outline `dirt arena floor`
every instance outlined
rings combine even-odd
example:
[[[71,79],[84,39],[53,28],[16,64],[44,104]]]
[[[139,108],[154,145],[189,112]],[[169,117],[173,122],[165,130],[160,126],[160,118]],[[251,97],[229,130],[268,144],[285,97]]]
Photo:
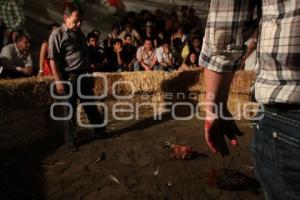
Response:
[[[170,119],[164,119],[160,121],[154,121],[150,118],[141,121],[111,122],[108,127],[110,134],[117,137],[100,140],[91,140],[92,130],[79,130],[78,135],[80,147],[79,152],[71,153],[65,150],[62,143],[62,137],[58,136],[44,139],[35,144],[13,151],[1,153],[0,178],[0,199],[32,199],[109,200],[178,200],[264,200],[261,188],[256,193],[250,190],[240,191],[228,191],[219,189],[214,185],[208,184],[209,173],[213,170],[219,170],[223,168],[236,169],[251,177],[255,177],[250,149],[250,144],[253,134],[249,122],[243,121],[239,122],[239,126],[246,133],[240,140],[240,147],[233,149],[230,157],[223,159],[219,156],[212,155],[205,144],[202,130],[203,122],[195,119],[188,121],[177,121]],[[165,142],[189,145],[200,154],[196,159],[189,161],[180,161],[172,159],[169,153],[162,147]]]

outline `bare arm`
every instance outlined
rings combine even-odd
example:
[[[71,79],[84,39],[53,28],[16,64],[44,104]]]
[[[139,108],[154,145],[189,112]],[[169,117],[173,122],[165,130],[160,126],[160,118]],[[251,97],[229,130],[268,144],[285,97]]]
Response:
[[[47,55],[47,46],[48,46],[46,42],[44,42],[41,47],[40,51],[39,60],[39,74],[42,75],[43,73],[43,69],[44,61]]]
[[[151,66],[148,65],[142,61],[141,64],[141,65],[146,71],[150,71],[151,70]]]
[[[233,120],[224,120],[220,114],[220,109],[225,116],[230,117],[231,115],[227,108],[227,104],[229,93],[231,83],[235,72],[241,65],[244,52],[244,41],[251,36],[253,32],[248,25],[251,21],[256,1],[248,0],[235,0],[231,1],[213,0],[211,3],[210,11],[202,50],[199,61],[200,65],[205,67],[204,73],[205,75],[206,99],[206,108],[205,135],[206,141],[210,149],[215,153],[219,153],[224,156],[229,154],[229,150],[225,141],[226,136],[234,146],[238,145],[236,135],[242,135],[241,131],[238,128]],[[228,14],[234,12],[234,16]]]
[[[150,67],[150,68],[152,71],[154,67],[157,63],[157,57],[155,56],[152,61]]]
[[[55,81],[56,89],[58,94],[63,95],[65,94],[65,90],[64,85],[61,81],[63,81],[62,76],[61,78],[61,73],[58,67],[56,62],[54,60],[50,60],[50,64],[51,68]]]
[[[123,65],[124,64],[123,60],[121,56],[121,50],[117,52],[117,57],[118,65]]]

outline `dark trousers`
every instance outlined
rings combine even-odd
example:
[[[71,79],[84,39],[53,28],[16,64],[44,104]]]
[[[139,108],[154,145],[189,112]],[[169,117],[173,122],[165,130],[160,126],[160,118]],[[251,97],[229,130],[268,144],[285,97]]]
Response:
[[[73,74],[69,73],[71,74],[64,75],[64,81],[68,81],[73,88],[73,92],[70,98],[62,100],[62,102],[71,105],[73,110],[72,115],[72,120],[63,120],[64,132],[65,142],[68,143],[74,142],[76,135],[76,123],[77,105],[78,99],[80,103],[85,103],[96,102],[91,99],[87,99],[79,97],[77,90],[78,86],[78,78],[80,74]],[[102,124],[104,120],[102,113],[100,113],[96,105],[90,105],[86,106],[82,106],[87,115],[89,122],[93,125]],[[94,96],[93,88],[94,84],[94,81],[92,77],[87,77],[82,79],[81,84],[81,94],[88,96]],[[70,114],[70,110],[68,106],[62,106],[62,117],[66,117]],[[66,91],[66,96],[70,92],[67,85],[65,85]],[[95,128],[96,133],[100,132],[104,128]]]
[[[255,131],[255,138],[252,144],[252,150],[254,154],[255,162],[255,167],[256,173],[262,184],[265,194],[267,200],[300,200],[300,110],[285,110],[285,111],[275,108],[266,108],[264,113],[264,118],[257,123]]]

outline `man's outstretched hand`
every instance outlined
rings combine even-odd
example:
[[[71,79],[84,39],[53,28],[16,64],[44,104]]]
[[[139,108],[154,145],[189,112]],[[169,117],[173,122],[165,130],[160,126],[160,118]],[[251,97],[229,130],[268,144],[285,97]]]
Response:
[[[234,120],[228,120],[222,119],[218,118],[220,119],[207,119],[205,122],[205,138],[208,145],[212,152],[216,154],[219,153],[222,157],[227,156],[230,154],[225,138],[227,137],[232,145],[234,146],[238,146],[239,145],[236,136],[241,136],[244,134],[239,129],[236,124]]]

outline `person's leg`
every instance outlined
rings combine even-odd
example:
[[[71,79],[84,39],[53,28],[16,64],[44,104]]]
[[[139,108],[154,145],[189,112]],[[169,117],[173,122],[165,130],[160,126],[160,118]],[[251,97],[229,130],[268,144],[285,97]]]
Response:
[[[64,133],[65,143],[68,145],[73,145],[75,141],[76,135],[76,123],[75,123],[77,103],[76,86],[76,81],[74,77],[69,77],[64,80],[69,81],[70,85],[71,84],[73,91],[70,98],[61,101],[71,106],[69,106],[63,106],[62,109],[62,113],[63,117],[66,117],[70,115],[70,112],[72,112],[72,119],[63,121],[64,129]],[[69,95],[70,93],[69,86],[65,84],[66,91],[66,95]],[[70,107],[71,107],[71,111],[70,108]]]
[[[134,71],[140,71],[141,67],[139,62],[137,61],[135,61],[134,64]]]
[[[83,106],[83,108],[87,115],[89,122],[93,125],[99,126],[103,125],[103,127],[95,127],[95,135],[100,134],[104,135],[106,130],[106,126],[104,123],[104,118],[103,113],[100,113],[98,109],[97,105],[86,105],[88,106]],[[93,88],[94,84],[94,79],[91,77],[87,77],[82,79],[81,84],[82,94],[88,96],[94,96]],[[80,103],[93,103],[96,101],[92,99],[80,98]]]
[[[278,112],[274,113],[266,112],[263,120],[259,121],[256,127],[256,133],[255,138],[252,144],[252,148],[254,155],[256,173],[262,184],[265,194],[267,200],[284,200],[289,199],[293,200],[300,199],[300,136],[299,132],[300,128],[300,112],[294,112],[290,111],[283,113]]]
[[[164,71],[164,67],[160,65],[155,65],[153,69],[155,71]]]

